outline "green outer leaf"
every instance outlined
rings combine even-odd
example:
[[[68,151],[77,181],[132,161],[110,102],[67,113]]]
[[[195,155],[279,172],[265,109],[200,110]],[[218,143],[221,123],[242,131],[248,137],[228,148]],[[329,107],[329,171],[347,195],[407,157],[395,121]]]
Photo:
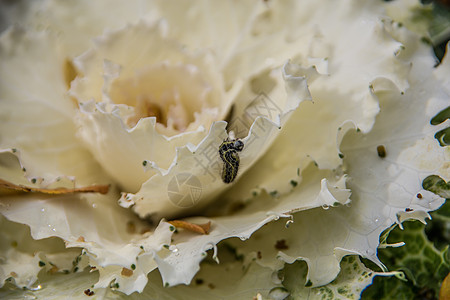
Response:
[[[404,230],[400,230],[398,227],[391,231],[388,239],[390,242],[403,241],[407,244],[399,248],[393,248],[379,249],[378,255],[390,270],[400,270],[405,272],[408,282],[403,282],[392,278],[388,279],[376,279],[373,284],[364,291],[361,299],[415,299],[419,297],[431,297],[425,299],[437,299],[441,282],[450,271],[450,255],[448,246],[450,240],[446,240],[446,245],[441,250],[437,249],[433,243],[425,233],[425,225],[416,221],[404,223]],[[433,218],[428,227],[436,223],[446,223],[450,222],[449,212],[450,210],[450,201],[448,201],[437,211],[432,214]]]
[[[433,125],[437,125],[442,123],[448,119],[450,118],[450,106],[440,112],[435,116],[431,119],[430,123]]]
[[[450,145],[450,127],[447,127],[437,132],[434,136],[439,142],[441,147],[444,147]],[[449,106],[445,109],[444,109],[431,119],[430,124],[433,125],[438,125],[444,122],[449,119],[450,119],[450,106]],[[449,189],[447,186],[447,190]],[[438,194],[441,195],[442,197],[442,194]]]
[[[422,184],[423,188],[436,194],[444,198],[450,198],[450,184],[443,179],[439,176],[435,175],[430,175],[423,180]]]
[[[284,279],[283,284],[288,290],[291,293],[289,299],[359,299],[361,291],[372,281],[374,277],[378,275],[386,276],[398,275],[393,273],[378,273],[371,270],[364,266],[364,265],[357,256],[345,256],[340,263],[341,271],[338,277],[328,285],[314,288],[308,288],[308,283],[305,284],[306,280],[307,266],[305,262],[297,261],[292,264],[286,264],[284,271]]]

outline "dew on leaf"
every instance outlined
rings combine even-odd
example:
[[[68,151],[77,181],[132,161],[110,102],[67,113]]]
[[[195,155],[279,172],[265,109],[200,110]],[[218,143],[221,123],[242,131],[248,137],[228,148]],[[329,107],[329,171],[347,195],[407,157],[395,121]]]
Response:
[[[269,292],[269,296],[271,299],[278,300],[282,300],[287,298],[290,294],[286,288],[282,287],[274,287],[276,288],[272,288]]]
[[[324,210],[328,210],[330,207],[331,206],[327,204],[323,204],[322,207]]]

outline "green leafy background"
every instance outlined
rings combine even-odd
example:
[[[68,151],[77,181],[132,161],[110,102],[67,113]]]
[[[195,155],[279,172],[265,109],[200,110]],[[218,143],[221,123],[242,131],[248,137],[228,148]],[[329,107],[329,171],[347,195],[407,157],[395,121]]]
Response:
[[[441,283],[444,278],[450,271],[450,255],[448,247],[450,243],[450,201],[447,199],[446,203],[438,210],[432,213],[432,220],[426,226],[418,221],[408,221],[403,224],[404,228],[402,231],[398,226],[390,232],[388,239],[388,243],[405,242],[404,246],[396,248],[389,248],[379,249],[378,254],[382,262],[385,263],[389,270],[396,270],[403,271],[408,281],[402,281],[395,277],[376,277],[372,285],[365,290],[362,295],[362,299],[437,299]],[[376,265],[371,267],[376,269]]]

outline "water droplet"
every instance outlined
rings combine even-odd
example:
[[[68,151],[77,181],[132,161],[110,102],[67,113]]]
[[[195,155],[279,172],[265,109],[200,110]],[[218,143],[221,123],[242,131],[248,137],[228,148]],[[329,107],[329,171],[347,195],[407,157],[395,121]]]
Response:
[[[325,204],[323,204],[322,207],[324,210],[327,210],[331,207],[329,205]]]
[[[43,208],[42,207],[41,212],[45,212],[45,208]]]
[[[245,241],[247,238],[243,236],[239,237],[241,241]]]
[[[92,206],[93,208],[97,208],[97,204],[95,203],[93,203]]]
[[[374,221],[376,224],[379,223],[380,220],[377,218],[375,218]]]
[[[374,255],[375,252],[371,249],[368,249],[365,251],[368,256],[370,256]]]
[[[32,291],[37,291],[42,289],[42,285],[40,284],[34,287],[33,287],[28,288]]]
[[[290,228],[288,227],[293,223],[295,222],[292,220],[288,220],[285,225],[286,228]]]
[[[172,253],[176,253],[180,250],[174,245],[170,245],[169,248],[169,249]]]
[[[272,299],[277,300],[282,300],[289,296],[291,294],[283,287],[276,287],[272,289],[271,289],[269,293],[269,297]]]

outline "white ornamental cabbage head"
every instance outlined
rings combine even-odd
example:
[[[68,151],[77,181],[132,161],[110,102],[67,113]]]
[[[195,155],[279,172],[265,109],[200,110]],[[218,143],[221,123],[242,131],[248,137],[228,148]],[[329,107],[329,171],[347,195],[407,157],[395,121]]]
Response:
[[[307,286],[330,284],[339,273],[343,256],[357,254],[383,266],[376,256],[381,231],[408,218],[423,220],[445,200],[423,189],[422,182],[431,173],[450,179],[448,148],[441,147],[432,135],[448,125],[448,121],[433,127],[428,121],[449,104],[449,58],[437,68],[429,48],[417,36],[386,16],[384,4],[371,1],[240,1],[185,2],[173,1],[87,1],[65,2],[44,0],[27,3],[25,11],[5,3],[0,6],[5,15],[17,14],[13,22],[6,19],[0,41],[0,186],[25,194],[3,193],[0,201],[2,245],[1,251],[0,284],[9,279],[20,287],[32,288],[42,267],[52,272],[81,272],[86,265],[99,274],[98,278],[82,276],[95,283],[93,290],[111,287],[127,294],[150,288],[167,296],[196,295],[198,285],[161,290],[153,270],[158,269],[165,287],[191,283],[211,248],[218,263],[217,243],[228,238],[238,254],[243,254],[250,271],[244,276],[241,262],[227,262],[214,266],[206,264],[199,273],[222,285],[210,295],[223,296],[237,289],[237,295],[257,295],[286,296],[269,275],[300,259],[308,264]],[[19,225],[9,221],[29,225],[34,240],[27,240],[27,249],[10,231]],[[222,143],[239,138],[244,147],[226,157],[218,153]],[[237,173],[232,183],[224,183],[224,168]],[[230,268],[243,284],[223,280]],[[386,4],[393,13],[402,7]],[[249,289],[258,276],[257,286]]]

